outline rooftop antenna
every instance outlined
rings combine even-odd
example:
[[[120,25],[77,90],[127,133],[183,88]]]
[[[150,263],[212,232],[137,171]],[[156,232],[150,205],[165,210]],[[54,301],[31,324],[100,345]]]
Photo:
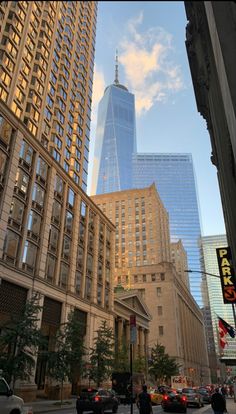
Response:
[[[115,61],[116,59],[115,72],[115,78],[114,82],[116,85],[119,84],[118,75],[118,51],[116,48],[116,57]]]

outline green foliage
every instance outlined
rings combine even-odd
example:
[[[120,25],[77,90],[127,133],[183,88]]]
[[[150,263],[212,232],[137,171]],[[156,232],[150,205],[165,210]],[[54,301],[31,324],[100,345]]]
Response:
[[[170,379],[171,376],[176,375],[180,372],[179,371],[180,365],[176,363],[175,359],[170,357],[169,356],[165,351],[165,347],[159,344],[155,344],[157,345],[151,349],[151,360],[149,364],[149,372],[151,376],[155,381],[159,381],[161,383],[167,379]]]
[[[125,341],[123,341],[121,347],[118,348],[115,354],[114,367],[114,371],[119,372],[127,372],[130,370],[129,355],[129,346],[126,345]]]
[[[83,368],[83,358],[86,352],[84,345],[84,341],[82,333],[82,326],[80,321],[78,321],[75,310],[69,313],[68,322],[62,325],[58,331],[55,340],[54,351],[48,353],[48,375],[63,385],[63,382],[68,379],[71,382],[76,383]]]
[[[146,362],[145,357],[143,357],[139,356],[135,358],[133,362],[133,372],[140,373],[141,373],[145,374],[146,368]]]
[[[8,381],[12,383],[12,388],[14,389],[16,379],[29,380],[29,378],[35,365],[36,358],[38,350],[38,347],[42,346],[44,340],[39,328],[38,329],[37,322],[39,321],[38,314],[42,307],[38,303],[38,299],[35,294],[32,298],[27,301],[20,315],[13,314],[10,321],[3,325],[0,340],[0,368]]]
[[[96,331],[97,335],[94,339],[94,347],[90,351],[90,364],[89,375],[90,379],[94,381],[98,388],[102,382],[110,378],[114,365],[114,337],[112,328],[109,328],[106,321],[102,321],[100,328]]]

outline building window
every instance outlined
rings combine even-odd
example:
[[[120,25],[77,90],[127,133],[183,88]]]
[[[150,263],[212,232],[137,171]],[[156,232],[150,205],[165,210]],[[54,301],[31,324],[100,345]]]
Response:
[[[165,273],[160,273],[160,280],[163,281],[165,280]]]
[[[60,224],[61,212],[61,205],[58,201],[54,199],[53,204],[52,214],[52,218],[53,222],[54,222],[59,225]]]
[[[23,254],[22,262],[26,264],[29,268],[34,269],[37,255],[37,246],[30,242],[26,240],[24,247]]]
[[[158,298],[159,297],[161,296],[161,287],[157,287],[156,290]]]
[[[45,182],[47,178],[48,167],[47,163],[40,157],[39,156],[37,163],[36,171],[37,175],[41,177]]]
[[[59,231],[53,226],[51,226],[49,236],[49,249],[54,252],[56,252],[58,244],[59,235]]]
[[[75,274],[75,292],[80,295],[81,294],[82,278],[82,273],[78,271],[76,271]]]
[[[72,233],[73,223],[73,216],[71,212],[67,211],[66,210],[65,225],[65,230],[64,228],[65,232],[66,232],[70,234]]]
[[[67,201],[70,208],[73,208],[74,207],[75,199],[75,195],[74,191],[70,188],[68,190],[68,196]]]
[[[56,258],[53,256],[48,254],[47,257],[46,274],[46,279],[51,282],[53,281],[54,277],[55,270],[56,264]]]
[[[59,281],[59,285],[61,288],[66,289],[67,285],[68,275],[69,271],[69,267],[66,263],[62,262],[61,263],[60,272]]]
[[[29,176],[26,174],[20,169],[17,170],[17,171],[15,183],[16,188],[18,188],[24,196],[28,193],[27,192],[29,181]]]
[[[159,332],[159,336],[163,336],[164,334],[164,327],[163,326],[159,326],[158,328]]]
[[[163,310],[162,306],[158,306],[157,308],[158,314],[158,316],[162,316],[163,314]]]
[[[15,222],[20,225],[22,224],[24,210],[24,206],[23,202],[22,202],[16,198],[13,197],[12,204],[11,202],[10,215],[10,219],[11,217],[14,221]]]
[[[23,141],[21,146],[20,153],[20,158],[22,159],[30,166],[32,165],[33,155],[33,150],[31,146],[25,141]]]
[[[34,201],[41,207],[39,208],[43,208],[44,202],[45,192],[43,188],[37,184],[35,183],[33,188],[32,197],[32,201]]]
[[[27,230],[31,231],[34,234],[38,236],[40,233],[41,220],[41,216],[32,210],[31,210],[29,214],[28,219]]]
[[[4,254],[8,257],[15,260],[17,256],[18,247],[19,243],[19,239],[20,239],[18,235],[12,231],[11,230],[7,230],[5,239],[4,244],[3,251],[4,249]]]
[[[70,256],[71,240],[68,236],[64,235],[63,243],[62,254],[65,259],[68,260]]]

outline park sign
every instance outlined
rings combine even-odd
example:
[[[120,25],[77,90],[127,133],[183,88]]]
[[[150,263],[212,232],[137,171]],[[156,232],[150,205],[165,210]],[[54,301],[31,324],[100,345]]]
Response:
[[[224,303],[227,304],[232,304],[236,303],[236,278],[233,266],[232,265],[232,258],[231,254],[230,247],[223,247],[221,248],[217,248],[216,251],[221,282],[223,297]]]

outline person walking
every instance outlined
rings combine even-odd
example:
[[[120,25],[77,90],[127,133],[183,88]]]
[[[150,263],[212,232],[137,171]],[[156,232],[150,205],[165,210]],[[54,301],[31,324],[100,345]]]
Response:
[[[214,393],[212,394],[211,401],[211,405],[214,412],[214,414],[222,414],[225,412],[227,412],[226,405],[226,400],[224,396],[219,392],[219,388],[216,388]]]
[[[153,414],[153,413],[150,394],[147,391],[147,386],[145,385],[143,385],[142,389],[144,390],[139,394],[137,399],[137,403],[136,403],[139,410],[140,414]]]

